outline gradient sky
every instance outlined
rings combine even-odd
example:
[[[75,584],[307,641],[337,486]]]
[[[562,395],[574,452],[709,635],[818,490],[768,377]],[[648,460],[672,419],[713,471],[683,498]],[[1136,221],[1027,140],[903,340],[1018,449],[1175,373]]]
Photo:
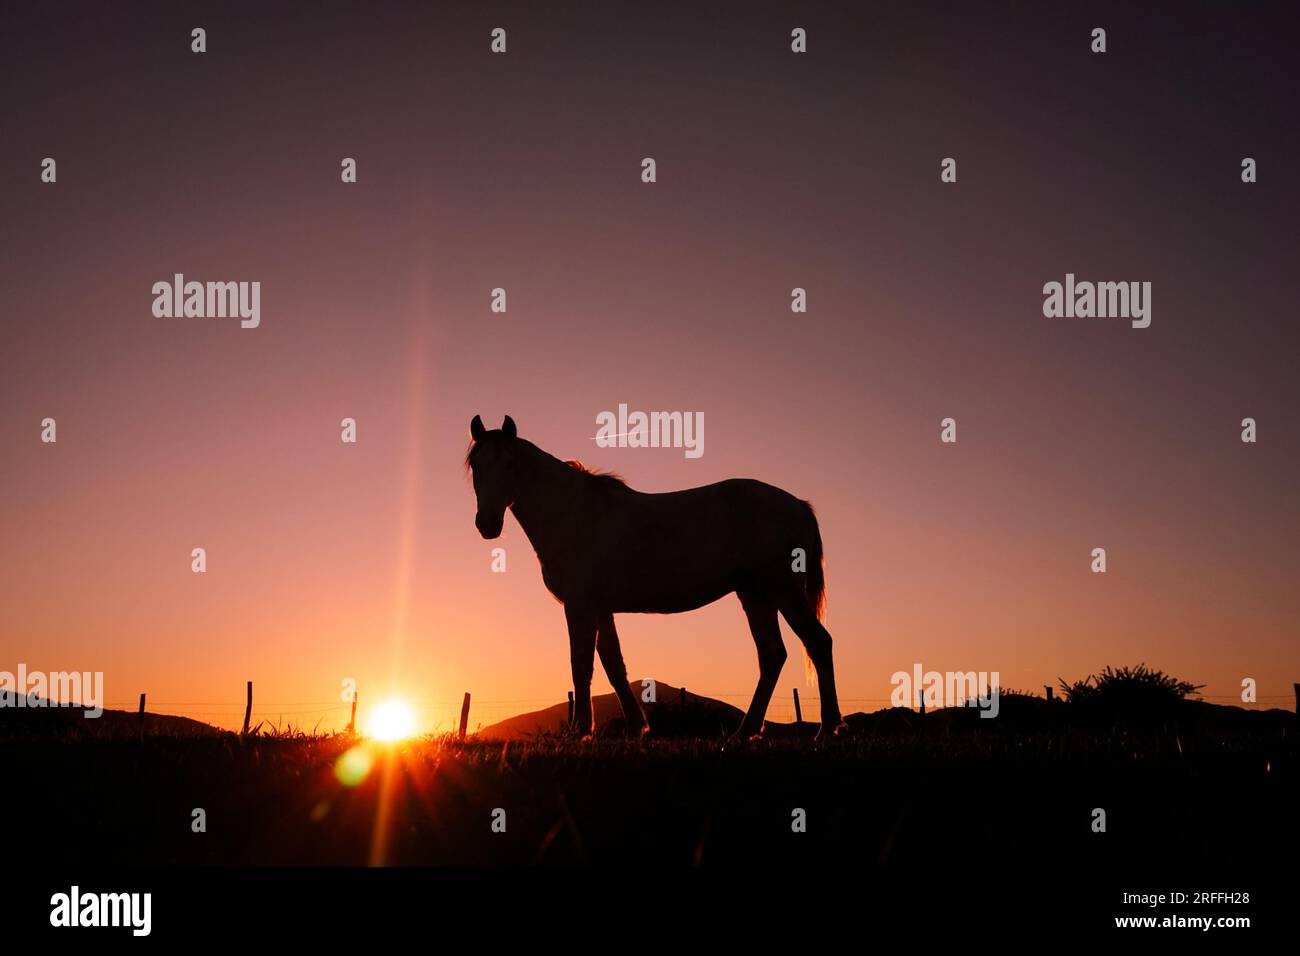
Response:
[[[104,670],[109,701],[237,725],[247,678],[256,681],[258,718],[341,727],[340,680],[356,678],[364,705],[394,692],[418,701],[422,726],[445,725],[470,689],[475,724],[561,700],[571,685],[562,609],[543,588],[535,556],[513,518],[499,541],[480,540],[462,460],[474,413],[496,428],[507,412],[533,443],[657,492],[750,475],[814,503],[828,554],[829,614],[845,711],[883,707],[895,670],[999,670],[1004,686],[1035,690],[1115,664],[1146,662],[1235,700],[1242,677],[1256,677],[1264,702],[1287,706],[1300,669],[1300,453],[1295,294],[1297,217],[1294,35],[1283,13],[1175,6],[1134,15],[1117,6],[861,4],[565,5],[320,4],[297,16],[258,4],[14,4],[1,8],[0,231],[0,670]],[[753,645],[734,596],[693,614],[619,618],[628,670],[745,705],[758,675]],[[192,279],[261,281],[262,327],[244,331],[235,320],[154,318],[151,285],[178,272]],[[1153,282],[1153,323],[1043,317],[1041,287],[1065,276]],[[618,407],[704,412],[706,451],[595,448],[595,415]],[[804,684],[797,642],[785,629],[791,654],[769,717],[789,719],[789,688]],[[1089,53],[1091,27],[1108,28],[1110,53]],[[810,53],[789,53],[791,27],[808,29]],[[506,27],[510,52],[490,55],[488,32]],[[340,443],[339,419],[358,420],[359,444]],[[1240,183],[1241,157],[1258,159],[1260,182]],[[339,183],[342,157],[358,159],[359,183]],[[1109,573],[1090,574],[1091,548],[1107,548]],[[191,27],[208,29],[208,53],[189,52]],[[809,313],[790,313],[792,287],[808,289]],[[958,444],[938,442],[943,417],[958,420]],[[944,156],[958,159],[958,183],[938,182]],[[58,184],[38,181],[43,157],[57,158]],[[58,419],[58,444],[39,442],[43,417]],[[508,574],[490,573],[490,550],[507,548]],[[1258,444],[1238,440],[1244,416],[1259,421]],[[658,183],[639,182],[643,156],[658,160]],[[509,294],[506,316],[487,309],[495,286]],[[190,573],[190,549],[202,546],[209,572]]]

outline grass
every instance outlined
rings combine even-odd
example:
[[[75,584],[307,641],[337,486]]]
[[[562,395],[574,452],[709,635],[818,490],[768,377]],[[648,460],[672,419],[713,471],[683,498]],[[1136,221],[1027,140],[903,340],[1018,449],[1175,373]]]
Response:
[[[580,741],[561,734],[507,743],[432,737],[392,745],[362,745],[374,763],[359,786],[342,784],[334,767],[359,742],[345,735],[315,736],[292,732],[252,737],[14,740],[5,743],[10,780],[0,804],[13,826],[6,844],[11,854],[54,853],[69,861],[101,859],[126,864],[365,864],[372,860],[382,790],[389,791],[384,863],[449,865],[617,862],[635,865],[758,864],[814,865],[833,859],[868,866],[916,865],[963,872],[994,850],[1005,862],[1059,858],[1079,867],[1140,867],[1143,859],[1231,862],[1241,847],[1295,847],[1294,718],[1287,714],[1235,723],[1200,722],[1192,715],[1161,727],[957,720],[935,714],[907,729],[815,742],[800,737],[733,743],[713,739]],[[1106,809],[1107,833],[1092,832],[1092,809]],[[192,809],[206,811],[207,833],[191,831]],[[794,809],[806,811],[807,832],[791,832]],[[493,812],[505,810],[506,832],[492,832]]]

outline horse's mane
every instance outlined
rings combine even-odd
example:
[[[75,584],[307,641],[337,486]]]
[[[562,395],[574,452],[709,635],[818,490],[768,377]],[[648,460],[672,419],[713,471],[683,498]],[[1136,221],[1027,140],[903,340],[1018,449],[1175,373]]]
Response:
[[[615,473],[602,471],[594,471],[588,468],[580,461],[575,459],[563,463],[588,477],[595,480],[623,488],[627,487],[625,480],[619,475]]]
[[[562,463],[585,476],[608,486],[627,488],[625,480],[619,475],[613,472],[595,471],[588,468],[579,460],[573,459]],[[464,458],[464,467],[467,473],[470,471],[472,454],[477,446],[476,442],[471,441]],[[532,446],[537,452],[542,450]]]

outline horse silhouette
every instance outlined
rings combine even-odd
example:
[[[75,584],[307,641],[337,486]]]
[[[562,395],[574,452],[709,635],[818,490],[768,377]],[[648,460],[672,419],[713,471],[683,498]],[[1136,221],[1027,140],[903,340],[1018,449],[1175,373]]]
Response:
[[[637,492],[615,475],[592,473],[576,462],[563,462],[518,436],[515,422],[507,415],[501,429],[487,430],[477,415],[470,424],[471,444],[466,457],[477,499],[476,527],[486,540],[500,536],[506,509],[511,510],[537,553],[546,587],[564,605],[574,687],[573,728],[586,736],[593,731],[590,688],[596,652],[619,699],[629,730],[648,730],[644,712],[628,681],[614,621],[615,613],[677,613],[699,608],[734,592],[740,600],[758,650],[759,677],[752,701],[735,735],[742,738],[758,733],[787,655],[779,629],[778,611],[801,640],[821,688],[820,736],[835,732],[841,723],[833,672],[831,636],[821,622],[825,596],[822,543],[812,506],[774,486],[750,479],[731,479],[687,490],[655,494]],[[797,548],[803,551],[805,570],[798,570]]]

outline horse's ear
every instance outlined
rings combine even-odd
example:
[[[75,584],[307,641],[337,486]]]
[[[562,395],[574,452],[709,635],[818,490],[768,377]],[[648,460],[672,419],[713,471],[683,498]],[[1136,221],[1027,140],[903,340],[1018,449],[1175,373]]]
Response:
[[[513,419],[508,415],[506,415],[501,430],[507,438],[515,438],[517,435],[517,428]]]
[[[470,431],[471,437],[474,441],[478,441],[482,439],[487,432],[479,415],[475,415],[470,424]]]

